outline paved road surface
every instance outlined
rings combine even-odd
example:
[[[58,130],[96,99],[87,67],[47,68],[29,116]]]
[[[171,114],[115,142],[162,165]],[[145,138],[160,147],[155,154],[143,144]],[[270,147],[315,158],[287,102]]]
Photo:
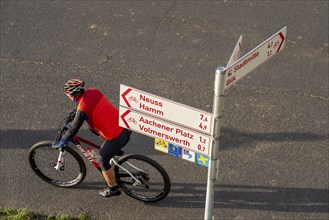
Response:
[[[30,146],[41,139],[53,139],[58,122],[68,111],[72,104],[64,95],[61,88],[67,79],[77,77],[84,79],[89,87],[98,87],[118,106],[120,83],[206,111],[211,112],[214,74],[217,66],[225,66],[239,36],[243,35],[243,53],[248,52],[284,26],[288,28],[285,49],[280,54],[229,89],[226,93],[220,152],[220,178],[216,187],[214,213],[217,219],[329,219],[328,166],[328,1],[227,1],[214,2],[172,1],[1,1],[1,51],[0,66],[1,70],[0,179],[0,208],[20,208],[25,207],[40,213],[65,213],[75,215],[86,210],[98,219],[202,219],[204,215],[207,169],[203,167],[153,150],[153,140],[135,133],[126,151],[144,154],[154,158],[166,168],[172,180],[172,190],[167,199],[149,206],[124,196],[105,200],[97,195],[103,184],[102,177],[89,166],[86,180],[79,187],[71,189],[56,188],[44,183],[33,174],[27,163],[27,151]],[[84,126],[83,135],[91,137]]]

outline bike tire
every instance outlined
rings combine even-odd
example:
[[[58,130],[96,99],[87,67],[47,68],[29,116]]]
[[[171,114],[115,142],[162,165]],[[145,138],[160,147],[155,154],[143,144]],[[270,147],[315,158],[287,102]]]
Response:
[[[119,166],[115,166],[116,179],[118,184],[125,193],[129,196],[133,198],[143,202],[150,203],[159,201],[163,199],[167,196],[170,191],[171,185],[170,179],[167,173],[163,167],[155,161],[145,156],[136,154],[129,154],[124,156],[123,156],[118,159],[118,164],[131,172],[136,178],[143,183],[140,185],[134,186],[134,179],[121,168]],[[129,163],[143,170],[144,171],[139,171],[130,166]]]
[[[60,187],[72,187],[77,185],[83,181],[86,175],[86,166],[81,156],[74,150],[70,146],[65,147],[65,157],[64,155],[65,166],[60,170],[55,170],[54,167],[57,161],[59,153],[59,149],[54,149],[52,146],[52,141],[42,141],[33,145],[30,149],[28,153],[28,157],[29,163],[32,169],[38,177],[49,184]]]

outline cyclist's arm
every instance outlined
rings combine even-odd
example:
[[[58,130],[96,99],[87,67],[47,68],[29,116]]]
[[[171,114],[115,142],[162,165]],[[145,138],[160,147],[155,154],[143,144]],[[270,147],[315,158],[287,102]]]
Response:
[[[82,111],[78,110],[77,110],[76,114],[72,122],[72,123],[67,125],[68,129],[63,135],[60,142],[62,143],[66,143],[75,136],[78,132],[84,121],[88,119],[87,114]]]

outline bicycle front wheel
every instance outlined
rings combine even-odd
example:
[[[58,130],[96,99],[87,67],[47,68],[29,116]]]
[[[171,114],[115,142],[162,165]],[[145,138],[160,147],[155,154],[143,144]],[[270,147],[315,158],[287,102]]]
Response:
[[[119,166],[115,166],[115,169],[117,181],[118,184],[126,194],[135,199],[145,202],[156,202],[165,198],[168,194],[171,186],[170,179],[163,167],[153,160],[147,157],[142,155],[132,154],[128,154],[118,159]]]
[[[84,162],[80,155],[70,147],[68,145],[65,149],[64,158],[64,165],[58,170],[55,169],[59,154],[59,150],[52,147],[52,141],[43,141],[38,143],[37,143],[30,148],[28,155],[29,162],[32,169],[41,179],[50,184],[55,186],[64,187],[71,187],[76,185],[82,182],[86,175],[86,167]]]

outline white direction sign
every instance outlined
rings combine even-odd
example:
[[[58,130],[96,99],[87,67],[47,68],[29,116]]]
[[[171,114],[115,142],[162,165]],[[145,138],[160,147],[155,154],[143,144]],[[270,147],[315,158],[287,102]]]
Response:
[[[128,109],[124,107],[120,106],[119,111],[120,114],[119,119],[119,126],[123,127],[148,136],[161,139],[182,147],[186,149],[195,151],[201,153],[205,155],[209,155],[209,151],[211,140],[210,136],[176,125],[142,113]]]
[[[227,64],[226,69],[229,67],[240,58],[242,50],[242,35],[241,35],[237,43],[229,60]]]
[[[226,89],[245,76],[261,64],[266,61],[274,55],[278,53],[284,48],[286,33],[286,26],[284,28],[272,36],[254,49],[227,68],[226,73],[225,85],[225,89]]]
[[[178,103],[132,88],[121,84],[120,87],[120,105],[152,116],[195,130],[203,133],[210,134],[211,130],[212,114]]]

